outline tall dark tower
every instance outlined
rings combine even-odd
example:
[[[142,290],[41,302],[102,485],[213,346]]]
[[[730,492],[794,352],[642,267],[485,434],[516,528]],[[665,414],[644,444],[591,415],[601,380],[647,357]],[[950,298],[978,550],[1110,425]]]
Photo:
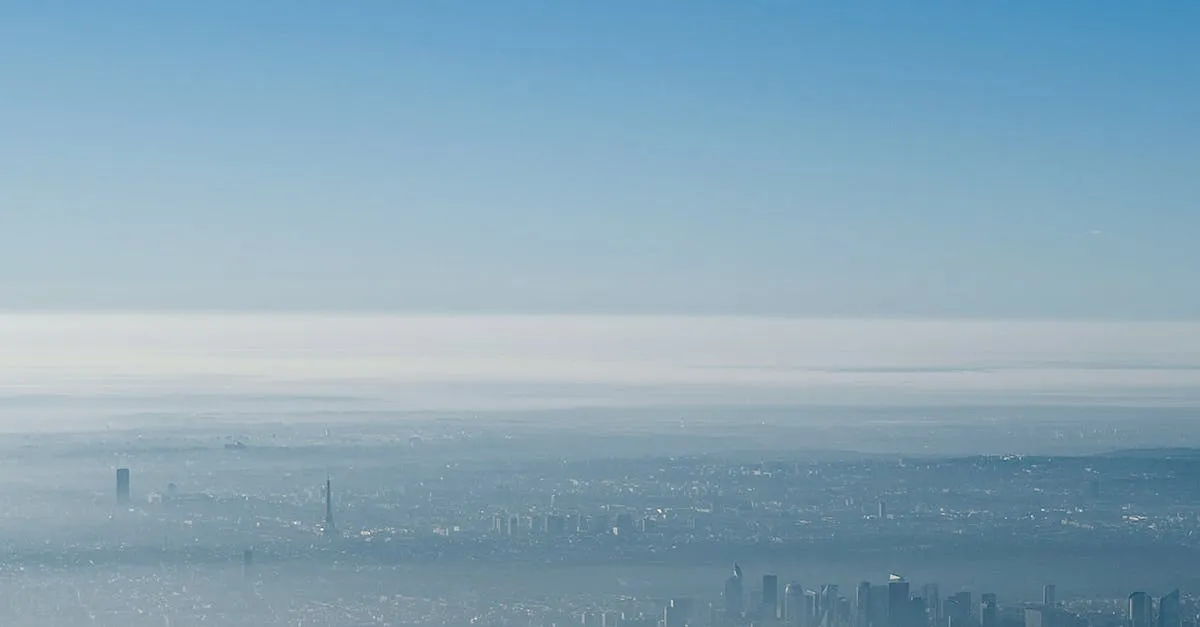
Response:
[[[1182,623],[1181,612],[1180,591],[1177,589],[1160,598],[1157,627],[1180,627]]]
[[[118,468],[116,471],[116,487],[117,503],[120,505],[127,505],[130,500],[130,472],[128,468]]]
[[[1129,606],[1128,625],[1131,627],[1146,627],[1153,624],[1153,610],[1151,597],[1146,592],[1134,592],[1129,597]]]
[[[767,574],[762,576],[762,591],[761,602],[762,618],[766,621],[772,621],[776,619],[778,614],[779,596],[778,576],[774,574]]]
[[[332,501],[331,480],[327,477],[325,488],[325,527],[324,529],[325,533],[332,533],[334,529],[333,506]]]
[[[910,588],[909,583],[899,576],[894,574],[889,576],[887,612],[889,627],[914,627],[911,617]],[[994,624],[986,627],[999,627]]]

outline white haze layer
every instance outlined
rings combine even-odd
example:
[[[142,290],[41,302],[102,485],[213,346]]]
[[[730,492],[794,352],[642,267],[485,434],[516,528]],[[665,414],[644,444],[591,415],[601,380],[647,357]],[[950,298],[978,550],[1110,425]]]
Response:
[[[322,411],[391,411],[525,409],[592,406],[889,404],[1103,404],[1200,406],[1200,323],[1140,322],[901,320],[826,320],[696,317],[442,316],[278,314],[0,314],[0,415],[8,425],[42,415],[33,409],[53,400],[77,421],[100,420],[122,402],[125,411],[171,411],[231,409],[289,402]]]

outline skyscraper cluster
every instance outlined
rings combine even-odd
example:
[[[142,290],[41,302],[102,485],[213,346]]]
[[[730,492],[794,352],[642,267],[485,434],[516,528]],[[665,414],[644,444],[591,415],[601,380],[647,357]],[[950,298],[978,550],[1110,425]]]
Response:
[[[885,585],[864,581],[855,586],[852,599],[840,596],[837,584],[826,584],[814,589],[806,589],[797,582],[788,583],[780,600],[778,578],[775,574],[763,574],[760,603],[746,606],[745,578],[741,567],[735,564],[732,576],[725,582],[722,620],[717,622],[727,627],[776,625],[786,627],[1086,627],[1087,621],[1066,611],[1058,600],[1056,585],[1048,584],[1043,587],[1041,602],[1007,608],[1003,614],[996,593],[981,593],[978,605],[973,605],[971,592],[961,591],[942,598],[937,584],[925,584],[917,595],[902,576],[892,574]],[[1145,592],[1135,592],[1128,597],[1128,613],[1123,627],[1196,627],[1196,623],[1183,620],[1180,590],[1175,590],[1156,600]]]

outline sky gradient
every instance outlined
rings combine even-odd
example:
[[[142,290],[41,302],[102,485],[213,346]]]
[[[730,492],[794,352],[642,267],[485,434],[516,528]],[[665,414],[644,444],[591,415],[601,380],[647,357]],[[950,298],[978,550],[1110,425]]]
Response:
[[[1192,2],[987,3],[695,2],[300,2],[205,2],[6,3],[0,6],[0,309],[337,309],[422,311],[987,317],[1200,318],[1200,290],[1191,289],[1200,260],[1200,42],[1200,5]]]

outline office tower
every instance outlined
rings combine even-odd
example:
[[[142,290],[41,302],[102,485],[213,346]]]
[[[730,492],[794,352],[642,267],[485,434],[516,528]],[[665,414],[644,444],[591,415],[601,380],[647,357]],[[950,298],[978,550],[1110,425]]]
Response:
[[[882,520],[887,518],[887,509],[886,504],[882,499],[878,503],[878,518]]]
[[[947,599],[943,611],[945,615],[944,626],[951,627],[965,627],[970,624],[972,601],[970,592],[965,591],[954,594]]]
[[[909,583],[896,575],[891,575],[888,587],[888,627],[915,627],[910,617],[910,598]]]
[[[870,605],[870,627],[889,627],[889,605],[890,601],[889,596],[890,591],[888,585],[872,585],[871,588],[869,601]]]
[[[1048,614],[1051,610],[1045,605],[1041,608],[1027,608],[1024,613],[1024,627],[1048,627]]]
[[[985,593],[981,595],[980,616],[980,623],[981,627],[999,627],[999,616],[997,596],[995,593]]]
[[[1159,599],[1159,603],[1158,622],[1157,627],[1181,627],[1182,623],[1181,616],[1181,608],[1180,591],[1176,589]]]
[[[925,605],[925,609],[928,619],[926,623],[934,625],[942,625],[943,621],[940,592],[938,584],[934,583],[928,583],[923,586],[922,592]]]
[[[820,613],[817,624],[821,627],[837,627],[837,618],[839,594],[839,590],[837,585],[827,584],[822,587],[820,598]]]
[[[852,604],[850,599],[843,597],[838,597],[837,602],[836,625],[839,627],[850,627],[852,624],[851,620],[852,614]]]
[[[1053,584],[1047,584],[1043,586],[1043,599],[1042,603],[1045,608],[1053,608],[1056,604],[1056,586]]]
[[[761,600],[762,616],[764,620],[769,620],[777,617],[778,607],[778,576],[773,574],[767,574],[762,576],[762,595]]]
[[[791,582],[785,588],[783,610],[782,615],[783,619],[789,627],[807,627],[806,622],[806,604],[805,591],[801,585],[797,582]]]
[[[733,574],[725,581],[725,611],[727,620],[731,623],[738,623],[743,613],[744,587],[742,571],[739,565],[735,564],[733,570]]]
[[[664,627],[685,627],[689,617],[690,611],[690,604],[687,600],[681,599],[671,599],[664,610]]]
[[[116,487],[117,503],[121,505],[127,505],[130,501],[130,470],[127,468],[118,468],[116,471]]]
[[[327,477],[325,485],[325,525],[324,529],[325,533],[332,533],[334,529],[334,523],[332,497],[331,480]]]
[[[857,584],[854,605],[854,614],[852,623],[854,627],[870,627],[870,612],[871,584],[865,581]]]
[[[972,610],[972,602],[970,592],[959,592],[947,598],[943,610],[945,617],[944,624],[948,627],[965,627],[968,625]]]
[[[252,573],[253,561],[253,550],[248,548],[243,551],[242,560],[242,568],[244,576],[248,576]]]
[[[915,627],[929,627],[927,616],[927,608],[926,603],[923,597],[914,597],[910,600],[909,609],[909,622]]]
[[[805,592],[805,609],[803,622],[806,627],[816,627],[820,613],[820,605],[819,592],[811,590]]]
[[[1144,592],[1134,592],[1129,597],[1129,606],[1128,623],[1129,627],[1150,627],[1152,623],[1152,612],[1153,610],[1150,596]]]

